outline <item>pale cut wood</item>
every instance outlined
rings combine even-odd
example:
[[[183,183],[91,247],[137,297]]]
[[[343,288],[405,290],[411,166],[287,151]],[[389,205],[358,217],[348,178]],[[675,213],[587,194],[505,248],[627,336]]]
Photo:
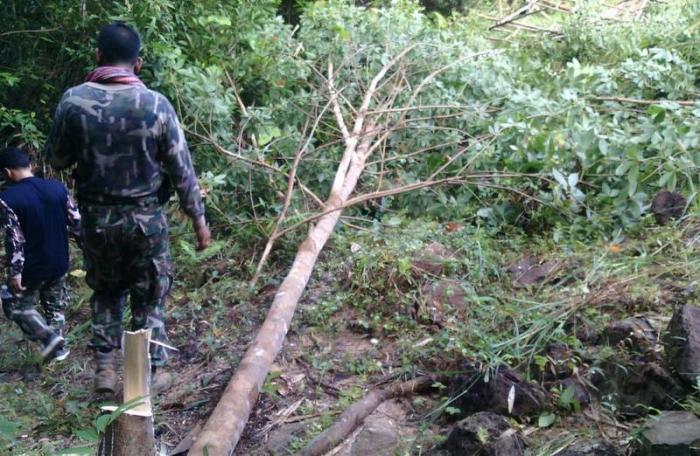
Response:
[[[155,456],[157,452],[150,396],[151,378],[151,370],[149,349],[151,329],[145,329],[134,332],[124,332],[124,403],[137,400],[137,405],[127,410],[108,426],[100,443],[98,451],[98,456]],[[104,411],[114,411],[116,407],[103,407]]]
[[[144,329],[134,332],[124,332],[124,393],[123,402],[127,403],[140,397],[139,404],[129,410],[141,414],[152,414],[150,397],[151,375],[151,367],[149,349],[151,329]]]

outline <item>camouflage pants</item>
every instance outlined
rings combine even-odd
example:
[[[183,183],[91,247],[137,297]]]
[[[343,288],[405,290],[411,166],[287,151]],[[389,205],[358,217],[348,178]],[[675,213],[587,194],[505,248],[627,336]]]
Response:
[[[62,329],[65,323],[64,313],[67,303],[67,296],[65,280],[65,276],[58,279],[46,281],[23,281],[23,286],[27,289],[20,294],[15,294],[6,286],[2,286],[2,305],[5,315],[19,326],[28,339],[35,341],[47,342],[54,333],[62,334]],[[37,300],[40,304],[41,314],[36,308]]]
[[[168,228],[163,209],[156,204],[139,206],[113,206],[81,205],[83,241],[87,283],[94,291],[91,301],[93,332],[92,347],[104,352],[121,347],[123,311],[128,297],[131,311],[131,330],[152,328],[152,339],[167,343],[167,337],[164,324],[164,303],[172,285],[172,268],[169,250]],[[151,344],[152,365],[165,365],[168,353],[159,345]]]

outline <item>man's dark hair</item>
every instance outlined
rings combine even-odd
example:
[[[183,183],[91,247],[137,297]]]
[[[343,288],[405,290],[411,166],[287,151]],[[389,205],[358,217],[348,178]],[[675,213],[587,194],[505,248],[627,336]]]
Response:
[[[101,28],[97,41],[97,46],[102,54],[102,64],[129,63],[134,63],[139,55],[141,41],[138,33],[131,27],[123,22],[116,21]]]
[[[28,155],[24,151],[17,147],[8,147],[0,152],[0,169],[23,169],[30,166],[30,160]]]

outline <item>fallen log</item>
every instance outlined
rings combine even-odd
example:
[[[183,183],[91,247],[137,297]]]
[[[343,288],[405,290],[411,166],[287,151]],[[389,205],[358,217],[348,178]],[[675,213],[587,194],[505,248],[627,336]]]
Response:
[[[296,456],[320,456],[330,451],[344,441],[381,403],[393,398],[419,393],[427,390],[437,381],[431,376],[424,376],[408,381],[394,384],[385,388],[372,390],[360,400],[348,408],[331,427],[313,439],[309,445],[296,454]]]
[[[311,275],[318,256],[332,233],[362,174],[369,157],[386,142],[391,132],[404,127],[408,110],[403,111],[397,120],[387,115],[393,108],[399,94],[406,91],[406,68],[396,64],[421,43],[415,43],[405,48],[381,68],[368,84],[358,108],[351,107],[346,114],[341,109],[338,92],[334,86],[333,66],[328,64],[327,93],[345,147],[333,181],[328,199],[322,206],[322,212],[313,218],[317,223],[310,226],[307,238],[300,245],[293,263],[274,298],[267,316],[258,333],[249,346],[220,400],[189,452],[190,456],[227,456],[232,454],[240,438],[272,363],[281,349],[300,298]],[[439,74],[453,67],[467,58],[454,61],[430,73],[415,87],[406,106],[414,106],[421,91]],[[434,185],[448,166],[468,150],[460,149],[432,174],[423,185]],[[352,117],[352,129],[346,123],[345,116]],[[282,236],[287,230],[279,230],[275,236]],[[388,72],[395,67],[399,68],[387,77]],[[470,55],[474,58],[491,52]],[[378,104],[373,111],[371,106],[374,101]],[[467,170],[465,165],[458,172]]]
[[[366,161],[378,145],[374,141],[376,137],[386,132],[386,128],[379,127],[366,118],[379,85],[389,70],[414,47],[408,47],[380,69],[369,85],[355,117],[352,132],[348,129],[342,116],[333,86],[333,68],[329,65],[329,90],[337,121],[342,132],[345,148],[334,179],[328,199],[324,205],[326,212],[310,230],[306,239],[300,246],[291,268],[278,290],[265,321],[242,359],[238,368],[209,419],[188,453],[193,456],[226,456],[232,453],[240,438],[272,363],[281,349],[299,300],[311,275],[315,262],[339,220],[344,204],[353,192],[365,166]]]

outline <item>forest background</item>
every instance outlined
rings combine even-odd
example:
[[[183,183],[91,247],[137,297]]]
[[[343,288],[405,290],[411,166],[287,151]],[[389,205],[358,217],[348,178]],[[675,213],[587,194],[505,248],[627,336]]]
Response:
[[[217,240],[206,253],[194,253],[186,222],[172,204],[174,252],[178,268],[173,310],[174,328],[192,326],[178,337],[195,336],[199,355],[234,365],[258,320],[245,303],[277,284],[329,190],[344,147],[341,120],[355,116],[375,74],[396,56],[402,57],[372,99],[374,122],[382,128],[378,145],[357,186],[357,203],[347,209],[320,268],[316,299],[303,304],[299,325],[331,333],[343,332],[348,313],[352,332],[392,340],[397,369],[405,373],[453,365],[469,358],[484,368],[506,365],[515,368],[532,364],[545,346],[555,341],[581,348],[566,321],[582,313],[598,329],[613,319],[651,308],[666,318],[669,312],[659,301],[667,281],[687,290],[700,266],[687,245],[691,222],[658,229],[650,214],[651,198],[662,189],[678,191],[687,196],[686,214],[696,215],[700,136],[700,104],[696,103],[700,80],[700,4],[689,1],[648,2],[641,16],[609,18],[604,2],[578,2],[575,11],[555,12],[536,20],[536,30],[502,33],[485,16],[504,16],[521,5],[504,2],[327,1],[285,2],[270,0],[134,1],[4,0],[0,12],[0,144],[23,144],[46,174],[40,152],[58,99],[65,89],[80,82],[92,66],[94,39],[101,24],[113,19],[125,19],[140,31],[144,44],[144,82],[169,97],[180,114],[206,196],[208,216]],[[4,438],[15,442],[22,432],[47,439],[25,445],[43,452],[82,440],[76,436],[96,414],[85,395],[65,387],[61,396],[19,407],[21,380],[3,383]],[[415,257],[435,242],[453,252],[440,274],[456,279],[470,301],[470,318],[437,325],[421,306],[427,278],[414,273]],[[511,287],[507,269],[525,255],[562,262],[565,276],[533,287]],[[590,296],[608,293],[611,284],[622,287],[627,304],[590,310]],[[84,316],[86,292],[79,283],[80,267],[76,263],[74,317]],[[4,352],[2,372],[20,371],[33,363],[29,354],[18,360]],[[364,380],[377,373],[373,363],[359,363],[348,369]],[[228,319],[231,307],[249,321],[232,331]],[[270,236],[277,241],[268,265],[259,261]],[[71,335],[75,344],[85,340],[86,326],[80,323]],[[460,414],[448,400],[436,409]],[[267,394],[280,398],[273,377]],[[432,343],[418,349],[410,346],[428,337]],[[60,371],[65,380],[84,371]],[[208,328],[195,327],[193,320],[210,322]],[[205,416],[215,398],[199,411]],[[45,392],[57,386],[46,379]]]

